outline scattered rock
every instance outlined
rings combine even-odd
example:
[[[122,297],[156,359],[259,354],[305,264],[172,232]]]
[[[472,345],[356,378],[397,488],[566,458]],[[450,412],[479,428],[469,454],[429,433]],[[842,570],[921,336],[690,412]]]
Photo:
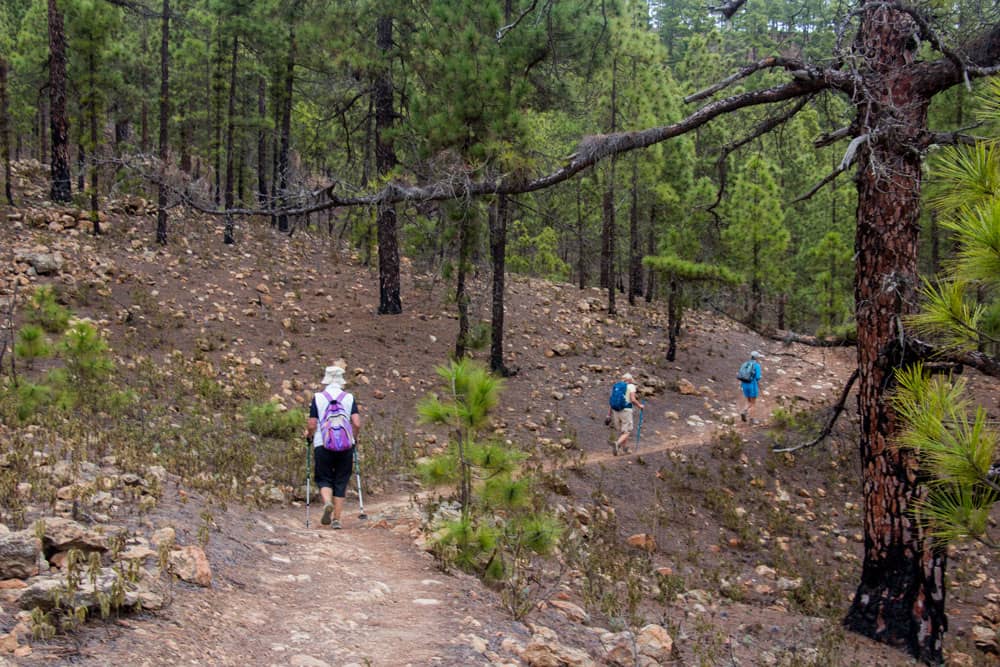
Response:
[[[170,552],[169,557],[169,570],[182,580],[204,587],[210,587],[212,582],[212,573],[207,557],[203,550],[197,546],[186,546]]]
[[[35,536],[34,531],[24,530],[15,532],[0,536],[0,579],[23,579],[38,574],[38,560],[42,546],[40,541]]]
[[[634,534],[627,539],[627,544],[635,548],[643,550],[653,554],[657,549],[657,545],[655,539],[652,535],[643,533],[644,534]]]

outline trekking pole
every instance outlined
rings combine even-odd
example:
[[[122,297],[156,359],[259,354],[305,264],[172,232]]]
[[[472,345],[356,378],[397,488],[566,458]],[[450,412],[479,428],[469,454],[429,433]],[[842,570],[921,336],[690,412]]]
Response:
[[[640,414],[638,422],[636,438],[636,451],[638,451],[641,438],[641,428],[643,420],[645,403],[640,404],[644,408],[640,410]]]
[[[310,526],[310,505],[311,483],[311,455],[312,445],[311,441],[307,436],[307,448],[306,453],[307,467],[306,482],[307,486],[306,501],[306,515],[305,526],[308,530]]]
[[[368,518],[364,510],[363,498],[361,484],[360,468],[357,443],[354,448],[354,464],[356,475],[360,512],[358,516],[359,520],[364,520]]]

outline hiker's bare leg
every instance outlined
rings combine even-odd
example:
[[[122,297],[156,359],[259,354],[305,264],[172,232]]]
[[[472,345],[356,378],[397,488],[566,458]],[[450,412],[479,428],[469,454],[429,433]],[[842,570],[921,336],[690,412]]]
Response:
[[[320,492],[322,500],[325,505],[331,503],[332,499],[332,489],[329,487],[320,487]]]
[[[340,521],[344,503],[344,497],[333,497],[333,503],[334,507],[333,516],[334,520]]]

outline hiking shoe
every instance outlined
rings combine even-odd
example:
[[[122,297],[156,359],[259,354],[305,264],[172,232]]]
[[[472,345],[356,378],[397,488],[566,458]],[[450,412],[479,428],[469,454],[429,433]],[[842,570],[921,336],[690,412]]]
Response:
[[[747,422],[748,419],[746,410],[740,413],[741,420],[744,422]]]
[[[331,527],[334,529],[338,529],[338,530],[342,528],[341,522],[339,520],[335,519],[333,519]]]
[[[331,525],[331,518],[333,511],[333,506],[330,502],[324,505],[324,509],[321,520],[321,525]]]

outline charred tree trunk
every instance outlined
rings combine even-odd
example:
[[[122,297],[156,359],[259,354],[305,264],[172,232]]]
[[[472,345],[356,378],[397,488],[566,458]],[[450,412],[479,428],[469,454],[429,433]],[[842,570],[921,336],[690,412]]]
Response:
[[[457,336],[454,356],[456,360],[461,359],[465,356],[469,329],[469,317],[468,312],[469,300],[466,283],[471,242],[471,211],[463,207],[459,224],[459,252],[456,283],[456,298],[459,320],[459,330]]]
[[[675,276],[670,276],[669,282],[667,311],[668,313],[668,349],[666,355],[666,360],[671,362],[675,361],[677,345],[677,340],[681,326],[682,312],[682,296],[679,282]]]
[[[280,133],[280,145],[277,158],[278,198],[278,205],[282,207],[286,206],[288,201],[289,172],[290,129],[295,60],[297,56],[297,40],[295,31],[292,27],[289,32],[289,51],[285,69],[281,102],[282,102]],[[278,216],[277,222],[279,231],[287,233],[289,229],[288,215],[281,212]]]
[[[220,206],[222,202],[222,184],[223,122],[222,99],[225,87],[223,76],[224,58],[224,52],[225,48],[220,37],[214,48],[216,53],[213,58],[211,103],[213,108],[212,115],[212,161],[214,173],[213,178],[213,201],[216,206]]]
[[[576,195],[577,215],[577,237],[578,259],[578,284],[580,291],[586,288],[586,260],[585,227],[585,219],[583,214],[582,201],[582,179],[577,179]]]
[[[607,280],[601,287],[606,287],[608,292],[608,315],[616,315],[615,296],[617,277],[615,267],[615,193],[614,189],[615,169],[615,159],[611,158],[608,173],[608,182],[604,190],[602,207],[603,217],[602,280]]]
[[[170,101],[169,78],[169,40],[170,36],[169,27],[170,7],[169,0],[162,0],[160,59],[160,75],[161,73],[159,100],[158,154],[161,172],[161,181],[157,189],[157,215],[156,242],[164,246],[167,241],[167,197],[166,186],[164,182],[168,156]]]
[[[493,276],[492,283],[492,307],[490,369],[501,376],[511,375],[504,362],[503,344],[504,326],[505,280],[505,263],[507,232],[509,216],[508,199],[506,195],[499,195],[490,209],[490,244]]]
[[[390,136],[394,116],[390,53],[392,45],[393,20],[392,16],[381,16],[377,22],[377,47],[383,59],[374,85],[375,135],[375,161],[379,176],[386,177],[397,164],[393,141]],[[379,207],[377,215],[377,234],[379,262],[379,288],[380,296],[378,314],[398,314],[402,312],[401,297],[400,264],[397,225],[397,212],[394,203]]]
[[[226,155],[226,162],[224,206],[227,210],[233,208],[234,204],[235,181],[234,174],[234,145],[236,110],[236,97],[238,50],[238,38],[233,36],[230,57],[229,88],[227,106],[227,128],[225,149]]]
[[[142,64],[140,67],[140,88],[142,92],[140,107],[140,151],[143,155],[147,154],[149,147],[149,111],[148,107],[149,89],[149,79],[146,66],[148,49],[148,39],[146,21],[141,21],[141,40]]]
[[[643,273],[641,261],[641,242],[639,226],[639,183],[638,154],[633,156],[629,237],[629,274],[628,301],[630,305],[634,305],[636,296],[641,296],[643,292]]]
[[[861,580],[845,621],[847,628],[887,644],[904,649],[930,665],[942,661],[942,636],[946,627],[945,586],[946,551],[926,533],[910,511],[925,494],[912,451],[894,446],[893,437],[897,429],[896,416],[887,399],[895,369],[908,363],[902,318],[913,310],[918,282],[916,273],[921,183],[920,153],[913,148],[926,125],[929,96],[914,85],[908,69],[916,26],[910,16],[878,3],[865,8],[855,47],[866,68],[866,93],[858,107],[857,124],[870,138],[859,157],[855,295],[858,338],[860,441],[865,531],[864,559]]]
[[[647,255],[652,256],[656,254],[656,248],[657,242],[655,229],[656,215],[657,210],[655,205],[650,207],[649,226],[647,233]],[[653,301],[656,283],[656,275],[654,270],[650,267],[646,273],[645,294],[645,299],[648,304]]]
[[[69,142],[66,103],[66,79],[67,63],[66,40],[62,14],[58,7],[57,0],[48,0],[48,32],[50,56],[49,61],[49,97],[50,105],[49,114],[51,138],[51,184],[50,195],[52,200],[59,202],[70,202],[72,197],[72,191],[69,161]]]
[[[98,197],[99,177],[99,166],[97,157],[98,137],[98,113],[96,87],[96,62],[92,51],[88,58],[88,70],[90,77],[91,95],[89,115],[89,138],[91,150],[90,161],[90,212],[93,235],[98,236],[100,232],[100,223]]]
[[[258,205],[262,208],[268,207],[267,173],[267,135],[264,120],[266,116],[266,79],[261,75],[258,82],[258,118],[259,126],[257,134],[257,195]]]
[[[10,127],[7,88],[7,81],[8,63],[4,57],[0,55],[0,153],[2,153],[4,173],[4,195],[9,205],[14,206],[11,180],[12,176],[11,167]]]

